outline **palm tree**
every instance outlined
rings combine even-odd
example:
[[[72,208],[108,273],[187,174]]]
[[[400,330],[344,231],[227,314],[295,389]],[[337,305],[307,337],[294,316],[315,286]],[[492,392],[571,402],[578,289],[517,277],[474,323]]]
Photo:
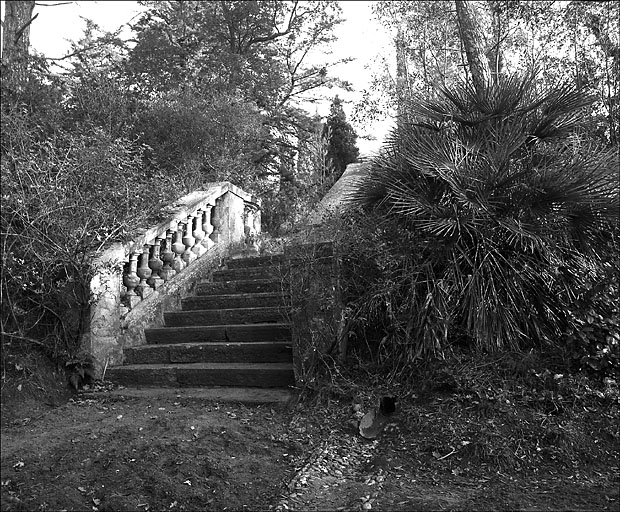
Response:
[[[585,265],[594,262],[608,242],[605,237],[618,226],[618,151],[603,150],[588,144],[582,112],[593,99],[567,84],[540,92],[533,72],[521,77],[504,77],[484,91],[462,84],[443,90],[440,100],[410,100],[406,113],[371,166],[370,173],[350,199],[368,213],[393,221],[416,240],[410,249],[418,268],[408,272],[409,289],[403,331],[417,355],[447,346],[454,333],[464,333],[468,342],[486,349],[515,349],[556,340],[566,320],[565,313],[571,287]]]

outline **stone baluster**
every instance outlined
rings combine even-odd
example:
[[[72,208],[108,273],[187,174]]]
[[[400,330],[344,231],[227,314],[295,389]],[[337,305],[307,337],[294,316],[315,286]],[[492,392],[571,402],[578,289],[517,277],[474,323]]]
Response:
[[[183,225],[184,224],[180,223],[177,225],[177,229],[174,233],[174,242],[172,245],[172,249],[175,254],[175,258],[173,264],[173,268],[177,273],[182,271],[186,265],[182,258],[182,256],[185,250],[185,246],[182,240],[183,234]]]
[[[165,241],[165,249],[162,251],[161,258],[163,261],[163,267],[161,271],[160,270],[160,275],[164,282],[166,282],[172,278],[176,274],[176,270],[172,266],[175,259],[175,254],[172,250],[172,237],[174,232],[174,228],[172,226],[171,229],[167,230]]]
[[[135,291],[140,282],[140,278],[137,273],[137,262],[138,258],[141,253],[140,251],[135,251],[130,254],[126,270],[123,276],[123,283],[127,290],[125,294],[125,302],[128,309],[132,309],[141,301],[140,297]]]
[[[187,223],[185,229],[185,234],[182,239],[185,249],[182,256],[183,260],[186,264],[186,266],[193,262],[197,257],[195,253],[190,249],[195,245],[196,241],[192,233],[193,231],[193,222],[194,216],[190,214],[187,219]]]
[[[255,228],[255,214],[258,209],[256,205],[249,203],[245,203],[244,214],[244,226],[245,244],[249,251],[253,253],[258,253],[258,247],[256,238],[257,232]]]
[[[140,279],[140,283],[137,285],[136,290],[139,296],[143,299],[147,297],[151,293],[151,289],[147,283],[147,279],[151,277],[152,271],[148,266],[149,254],[149,245],[144,245],[142,254],[140,254],[140,262],[139,266],[137,270],[137,274]]]
[[[162,269],[164,264],[160,257],[161,242],[164,239],[160,236],[155,239],[155,243],[151,245],[151,256],[148,262],[148,266],[152,271],[151,277],[146,282],[156,291],[164,282],[160,275]]]
[[[211,215],[212,205],[206,205],[204,208],[204,214],[202,227],[205,234],[205,236],[202,241],[202,244],[208,251],[214,244],[213,240],[210,237],[213,231],[213,227],[211,223]]]
[[[203,211],[199,209],[195,218],[195,226],[194,230],[192,234],[195,239],[195,243],[191,250],[195,254],[197,258],[200,258],[207,250],[202,243],[202,242],[206,235],[203,229]]]
[[[212,209],[211,222],[213,226],[213,231],[209,238],[216,244],[219,243],[222,239],[221,229],[223,221],[221,213],[221,209],[218,204],[219,200],[217,200],[214,208]]]

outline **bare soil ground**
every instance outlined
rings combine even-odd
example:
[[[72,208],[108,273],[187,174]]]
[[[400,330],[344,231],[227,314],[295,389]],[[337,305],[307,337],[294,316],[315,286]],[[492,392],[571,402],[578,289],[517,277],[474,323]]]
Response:
[[[435,384],[414,389],[382,384],[370,377],[356,377],[357,384],[332,388],[332,393],[295,405],[246,405],[172,396],[168,398],[72,395],[68,400],[63,385],[50,393],[51,375],[47,386],[23,373],[4,375],[2,393],[1,510],[29,510],[369,510],[619,510],[619,442],[617,389],[591,388],[585,381],[561,383],[565,376],[535,374],[527,381],[484,380],[484,386],[462,370],[455,378],[435,378]],[[364,440],[356,430],[353,404],[360,404],[364,412],[375,405],[377,397],[388,390],[398,397],[398,411],[377,440]]]

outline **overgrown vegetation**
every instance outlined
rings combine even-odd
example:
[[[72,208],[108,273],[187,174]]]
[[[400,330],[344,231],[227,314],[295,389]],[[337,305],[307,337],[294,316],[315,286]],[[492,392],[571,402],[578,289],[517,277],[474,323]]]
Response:
[[[313,141],[323,124],[299,107],[298,101],[328,85],[342,83],[326,71],[333,63],[308,63],[308,55],[333,40],[333,29],[340,21],[340,8],[333,2],[278,2],[269,0],[258,2],[150,2],[132,26],[135,46],[121,39],[118,33],[103,33],[94,21],[87,20],[83,38],[73,43],[71,53],[53,69],[50,59],[29,54],[29,32],[37,29],[31,1],[15,2],[7,9],[3,35],[1,184],[2,196],[2,310],[1,321],[3,358],[13,343],[39,347],[68,371],[74,385],[88,376],[89,367],[79,344],[88,318],[91,257],[109,242],[127,239],[137,229],[157,219],[162,206],[208,182],[227,180],[264,199],[263,223],[267,229],[294,221],[309,203],[317,201],[330,167],[322,153],[325,140]],[[313,168],[319,162],[324,171]]]
[[[456,345],[491,351],[543,349],[564,354],[568,363],[598,367],[604,376],[617,370],[619,352],[618,307],[613,301],[618,291],[618,213],[617,152],[596,145],[584,135],[585,123],[580,111],[592,100],[569,85],[539,92],[533,73],[522,78],[504,78],[483,97],[467,85],[442,90],[442,99],[413,102],[379,156],[373,162],[369,175],[353,194],[353,200],[362,209],[350,218],[351,233],[344,237],[348,242],[351,294],[360,334],[371,325],[379,330],[371,352],[403,371],[411,362],[445,356]]]

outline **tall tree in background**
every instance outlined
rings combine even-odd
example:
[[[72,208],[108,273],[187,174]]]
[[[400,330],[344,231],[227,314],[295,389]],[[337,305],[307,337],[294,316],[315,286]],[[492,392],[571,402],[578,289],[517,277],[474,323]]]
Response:
[[[456,10],[460,36],[464,49],[471,74],[472,83],[479,94],[485,94],[487,89],[491,83],[491,73],[488,59],[484,50],[483,36],[474,10],[473,1],[455,0]]]
[[[351,125],[347,120],[342,104],[342,100],[337,95],[333,100],[330,109],[330,113],[326,121],[324,131],[324,135],[329,134],[327,156],[333,166],[333,172],[332,183],[338,180],[345,170],[348,164],[356,161],[359,155],[359,150],[356,144],[357,138],[357,134]]]
[[[128,66],[138,89],[148,98],[153,96],[160,103],[168,95],[187,94],[204,98],[230,96],[232,105],[247,104],[242,110],[256,112],[265,128],[256,140],[258,147],[252,147],[253,173],[266,178],[273,177],[279,187],[295,186],[295,163],[299,150],[299,131],[306,130],[308,114],[300,107],[300,100],[306,99],[322,87],[338,82],[328,71],[330,63],[309,63],[309,56],[316,50],[333,41],[333,29],[340,21],[340,8],[336,2],[323,0],[307,2],[265,0],[255,2],[233,1],[204,2],[198,1],[182,2],[168,1],[149,4],[150,8],[136,23],[137,43],[129,54]],[[269,217],[267,213],[263,219],[268,223]]]
[[[34,2],[8,2],[4,24],[0,174],[2,197],[0,244],[3,248],[1,261],[2,339],[39,339],[54,356],[75,354],[88,298],[88,256],[107,242],[133,236],[135,230],[152,222],[164,205],[209,181],[229,180],[268,200],[263,200],[266,226],[274,205],[286,213],[289,203],[270,201],[281,194],[279,177],[293,174],[303,132],[312,133],[308,114],[300,109],[298,100],[334,80],[328,73],[329,63],[308,64],[309,54],[333,38],[332,30],[341,17],[336,1],[287,2],[265,1],[196,1],[144,2],[146,12],[135,25],[135,47],[117,37],[118,33],[105,33],[89,20],[85,34],[60,61],[62,71],[54,74],[28,57],[29,30]],[[298,197],[295,175],[288,183]]]
[[[355,109],[355,118],[359,120],[380,118],[394,113],[398,104],[398,81],[408,83],[408,88],[423,98],[435,98],[439,89],[462,80],[472,81],[471,68],[478,82],[490,81],[495,83],[502,74],[522,73],[537,67],[540,71],[537,82],[542,87],[548,87],[562,80],[570,80],[599,97],[590,108],[588,133],[593,137],[610,145],[618,144],[620,132],[620,33],[617,26],[620,15],[620,1],[584,1],[552,2],[541,0],[500,0],[445,2],[420,1],[376,2],[373,11],[382,25],[395,36],[394,45],[398,57],[406,61],[398,63],[396,77],[392,76],[395,62],[385,63],[385,67],[375,74],[371,86]],[[398,77],[398,70],[407,69],[407,77]],[[400,30],[402,38],[395,37]]]
[[[11,1],[5,2],[5,17],[3,23],[2,67],[3,83],[5,87],[14,87],[18,89],[23,86],[27,76],[30,36],[30,25],[37,15],[32,16],[35,5],[35,0]]]

